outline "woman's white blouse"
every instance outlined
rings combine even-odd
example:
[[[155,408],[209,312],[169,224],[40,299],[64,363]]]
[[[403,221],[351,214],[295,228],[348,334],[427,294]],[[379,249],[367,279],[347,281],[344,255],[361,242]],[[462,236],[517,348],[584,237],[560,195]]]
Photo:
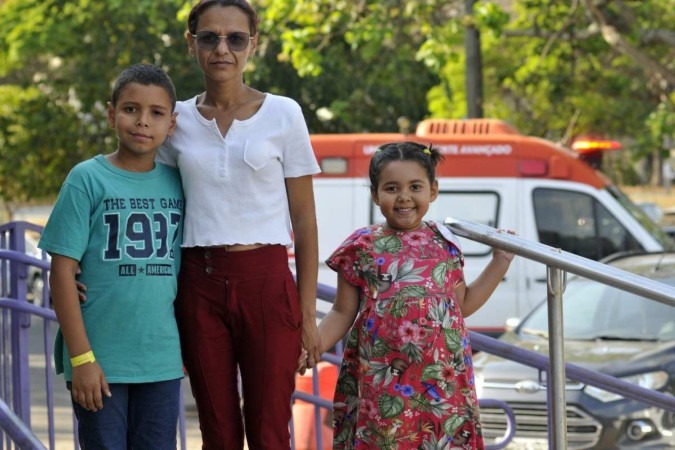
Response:
[[[311,146],[308,130],[299,105],[292,99],[267,93],[262,105],[255,115],[243,121],[235,120],[225,136],[221,135],[215,120],[208,120],[200,114],[196,106],[196,97],[177,103],[177,130],[159,149],[157,160],[180,169],[186,202],[183,247],[261,243],[291,246],[292,234],[285,179],[317,174],[320,170]]]

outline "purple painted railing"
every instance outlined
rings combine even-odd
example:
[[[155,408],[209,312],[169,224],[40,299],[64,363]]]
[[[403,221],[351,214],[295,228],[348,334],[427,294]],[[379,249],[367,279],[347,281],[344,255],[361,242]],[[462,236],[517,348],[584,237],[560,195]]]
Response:
[[[0,400],[0,429],[5,430],[9,438],[15,442],[18,447],[24,450],[42,450],[47,448],[34,435],[30,429],[18,418],[4,401]],[[2,448],[2,442],[0,442],[0,448]]]
[[[50,309],[46,278],[49,262],[25,255],[23,237],[27,231],[38,232],[42,229],[38,226],[24,222],[14,222],[0,226],[0,450],[16,448],[41,449],[47,448],[37,438],[31,430],[28,332],[38,319],[42,321],[45,362],[45,386],[48,418],[49,448],[54,448],[54,413],[52,355],[52,324],[56,319],[54,312]],[[658,392],[642,388],[615,378],[565,363],[566,377],[675,412],[675,398]],[[472,347],[477,351],[485,351],[545,371],[550,371],[550,361],[546,356],[514,347],[483,335],[471,332]],[[312,392],[295,392],[294,399],[314,404],[314,430],[322,430],[321,409],[331,411],[332,400],[319,396],[320,374],[313,368]],[[27,300],[27,268],[30,264],[43,269],[45,307],[32,305]],[[505,409],[509,423],[504,438],[498,444],[488,445],[490,449],[503,449],[512,439],[515,429],[513,413],[507,404],[501,401],[481,399],[481,406]],[[334,301],[335,288],[319,284],[317,298],[328,301]],[[181,449],[186,449],[184,405],[181,405],[179,429]],[[324,354],[322,360],[338,366],[341,358],[335,354]],[[316,449],[323,449],[322,433],[316,432]],[[292,431],[294,427],[293,420],[290,425]]]
[[[15,448],[55,449],[54,375],[52,365],[52,349],[56,318],[54,311],[49,307],[50,303],[46,274],[50,262],[26,255],[24,251],[25,245],[22,238],[27,231],[40,233],[41,227],[25,222],[14,222],[0,226],[0,317],[0,330],[2,337],[0,344],[0,403],[5,409],[0,408],[0,450]],[[35,327],[38,320],[42,323],[42,343],[44,350],[45,371],[44,375],[47,412],[48,446],[43,445],[31,430],[31,401],[29,363],[29,332],[31,327]],[[292,401],[299,400],[315,405],[314,424],[315,430],[322,430],[321,409],[332,410],[332,400],[319,396],[320,375],[314,368],[313,393],[296,392]],[[45,306],[36,306],[27,301],[27,268],[30,264],[43,269]],[[504,402],[490,401],[492,407],[502,407],[507,413],[510,427],[503,442],[487,448],[495,450],[503,448],[513,436],[514,420],[510,408]],[[181,402],[181,411],[178,425],[180,448],[186,449],[186,437],[185,406]],[[318,285],[318,298],[333,302],[336,288],[324,285]],[[322,356],[323,361],[339,366],[342,357],[327,353]],[[316,449],[325,448],[322,433],[316,433]],[[290,424],[292,440],[295,439],[293,419]],[[341,343],[335,350],[341,355],[342,349]],[[79,449],[77,442],[73,439],[74,449]],[[73,436],[76,424],[73,416]],[[291,447],[296,448],[293,441]],[[3,439],[3,429],[6,434]]]
[[[36,319],[42,319],[42,340],[44,359],[44,389],[46,400],[48,449],[56,448],[55,436],[54,373],[52,366],[53,344],[56,316],[50,305],[47,277],[47,270],[51,265],[44,254],[41,260],[26,254],[25,249],[25,237],[27,232],[40,234],[42,227],[26,222],[13,222],[0,225],[0,336],[0,406],[6,406],[7,412],[0,408],[0,450],[16,448],[46,448],[31,431],[31,379],[29,371],[29,331],[35,324]],[[37,306],[28,302],[28,266],[32,266],[42,269],[44,306]],[[181,395],[181,409],[178,426],[180,448],[186,450],[186,432],[184,408]],[[73,445],[75,450],[79,448],[77,440],[73,438]],[[73,437],[77,425],[73,414]],[[31,447],[36,441],[41,446]]]

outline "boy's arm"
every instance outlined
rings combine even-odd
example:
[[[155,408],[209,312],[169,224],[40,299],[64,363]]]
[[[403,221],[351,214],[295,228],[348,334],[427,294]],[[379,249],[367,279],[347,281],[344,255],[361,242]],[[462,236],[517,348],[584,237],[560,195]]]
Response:
[[[308,367],[311,367],[319,361],[321,355],[319,337],[316,322],[316,300],[318,269],[318,235],[313,192],[312,177],[309,175],[300,177],[286,179],[286,186],[289,203],[289,208],[292,225],[294,231],[297,283],[303,319],[302,345],[308,354]]]
[[[504,277],[515,255],[498,249],[493,249],[493,256],[491,260],[478,277],[467,287],[463,282],[455,288],[455,293],[463,316],[468,317],[482,307],[492,294]],[[511,230],[509,234],[514,234]]]
[[[337,291],[335,301],[331,309],[321,321],[318,328],[321,344],[321,353],[325,352],[331,349],[338,341],[344,337],[353,324],[358,312],[359,304],[359,291],[357,287],[349,283],[340,272],[338,278]]]
[[[52,296],[54,309],[57,316],[60,328],[70,355],[76,357],[92,350],[86,332],[82,316],[75,277],[79,267],[78,261],[68,257],[56,254],[52,254],[50,274],[50,291]],[[81,364],[72,368],[72,398],[86,409],[96,411],[103,407],[102,392],[107,396],[111,396],[107,382],[101,368],[97,362]]]

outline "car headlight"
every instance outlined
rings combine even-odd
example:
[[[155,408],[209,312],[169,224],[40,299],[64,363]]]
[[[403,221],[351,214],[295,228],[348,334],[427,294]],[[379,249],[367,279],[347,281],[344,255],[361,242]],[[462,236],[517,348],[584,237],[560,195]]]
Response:
[[[644,388],[654,390],[658,390],[664,387],[668,381],[668,373],[664,371],[656,371],[619,378],[622,380]],[[601,389],[594,386],[587,385],[583,390],[590,396],[605,403],[623,399],[624,397],[618,394]]]

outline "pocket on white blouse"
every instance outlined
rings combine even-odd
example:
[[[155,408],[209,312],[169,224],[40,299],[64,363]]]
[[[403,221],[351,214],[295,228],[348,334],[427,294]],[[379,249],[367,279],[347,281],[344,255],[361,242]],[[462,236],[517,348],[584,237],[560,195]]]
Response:
[[[248,166],[252,168],[254,171],[258,171],[267,165],[273,157],[273,149],[271,144],[266,142],[260,142],[254,143],[250,142],[246,142],[244,152],[244,160]]]

